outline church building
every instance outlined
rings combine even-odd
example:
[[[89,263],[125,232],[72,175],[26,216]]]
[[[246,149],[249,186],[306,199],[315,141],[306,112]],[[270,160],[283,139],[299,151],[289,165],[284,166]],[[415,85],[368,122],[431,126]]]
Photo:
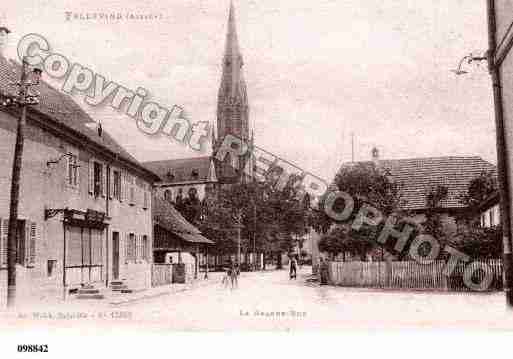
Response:
[[[218,92],[217,111],[217,137],[212,133],[212,155],[201,157],[145,162],[146,168],[159,175],[161,181],[156,184],[156,196],[176,203],[189,196],[196,196],[201,200],[217,186],[236,183],[244,180],[247,175],[243,175],[243,169],[250,155],[232,157],[229,153],[223,161],[218,161],[214,156],[223,142],[225,136],[232,135],[251,145],[253,141],[252,130],[250,136],[249,107],[246,85],[243,74],[243,60],[238,40],[234,5],[231,2],[229,13],[220,87]]]

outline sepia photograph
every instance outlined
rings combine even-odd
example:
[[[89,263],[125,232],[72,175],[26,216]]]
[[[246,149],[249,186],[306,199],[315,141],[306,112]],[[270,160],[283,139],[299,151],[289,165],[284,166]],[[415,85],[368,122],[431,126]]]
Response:
[[[431,333],[433,343],[468,332],[509,333],[513,328],[512,197],[513,193],[513,0],[410,1],[406,0],[159,0],[6,0],[0,6],[0,333],[1,355],[67,357],[164,355],[206,357],[224,340],[233,356],[332,356],[316,349],[328,349],[340,340],[345,354],[372,357],[384,354],[384,344],[369,345],[370,332]],[[424,339],[422,347],[448,353],[443,345],[430,347]],[[448,340],[476,342],[471,336]],[[239,341],[235,334],[256,335]],[[130,343],[151,350],[138,352]],[[86,335],[106,344],[85,341]],[[349,339],[357,331],[362,338]]]

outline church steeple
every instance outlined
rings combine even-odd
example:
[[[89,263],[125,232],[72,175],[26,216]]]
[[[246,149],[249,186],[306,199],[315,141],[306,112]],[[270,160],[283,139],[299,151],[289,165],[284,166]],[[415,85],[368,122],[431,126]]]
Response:
[[[243,75],[243,60],[239,45],[236,24],[235,8],[232,1],[230,5],[227,27],[226,40],[222,68],[222,73],[221,82],[218,94],[217,115],[217,146],[221,143],[226,135],[232,135],[237,137],[244,141],[249,141],[249,109],[246,86]],[[231,177],[234,172],[219,163],[218,170],[218,177],[221,178],[226,176]],[[230,159],[231,165],[240,171],[243,164],[243,159]]]

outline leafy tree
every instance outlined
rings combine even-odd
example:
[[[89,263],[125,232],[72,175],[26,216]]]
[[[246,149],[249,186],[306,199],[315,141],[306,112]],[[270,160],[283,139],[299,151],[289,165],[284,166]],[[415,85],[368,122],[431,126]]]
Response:
[[[241,253],[252,252],[254,247],[259,251],[266,253],[274,253],[277,257],[279,265],[281,261],[281,253],[288,251],[296,244],[296,239],[306,233],[306,221],[308,210],[307,199],[297,196],[297,189],[290,185],[281,188],[273,182],[268,181],[260,182],[254,181],[223,186],[217,190],[215,195],[203,204],[203,211],[201,228],[207,233],[216,232],[215,238],[219,241],[223,238],[224,248],[228,250],[238,246],[235,225],[241,222]]]
[[[496,175],[490,171],[483,172],[477,177],[470,181],[467,191],[464,195],[460,197],[460,202],[467,206],[473,207],[481,203],[495,192],[497,191],[498,187]]]
[[[334,226],[335,222],[326,215],[324,211],[314,213],[313,218],[314,225],[321,230],[332,227],[321,239],[321,246],[325,251],[335,254],[339,253],[343,250],[359,256],[362,260],[366,259],[367,254],[376,247],[375,239],[379,229],[366,226],[356,230],[351,227],[362,206],[369,205],[380,211],[385,218],[399,211],[401,203],[401,184],[394,181],[389,171],[380,168],[371,163],[358,163],[351,166],[343,167],[335,178],[333,187],[350,195],[354,203],[354,209],[348,220],[343,223],[338,223]],[[333,210],[338,213],[343,210],[346,204],[341,200],[334,203]],[[325,209],[327,195],[320,202],[321,208]]]
[[[446,200],[448,196],[448,190],[446,186],[440,185],[430,186],[425,196],[426,204],[426,219],[423,224],[423,232],[430,235],[439,240],[441,240],[445,235],[442,221],[440,213],[438,210],[440,208],[442,201]]]
[[[474,259],[493,259],[502,257],[502,231],[500,226],[496,226],[498,227],[484,228],[471,227],[466,231],[459,234],[452,239],[450,245]]]

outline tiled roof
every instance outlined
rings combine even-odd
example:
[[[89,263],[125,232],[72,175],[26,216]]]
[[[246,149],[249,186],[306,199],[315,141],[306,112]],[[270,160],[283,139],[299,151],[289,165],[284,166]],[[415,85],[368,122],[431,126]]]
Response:
[[[426,208],[425,197],[430,186],[444,185],[448,190],[448,194],[447,199],[440,204],[440,208],[462,208],[466,207],[460,202],[460,197],[467,192],[470,181],[486,171],[496,171],[496,167],[492,164],[477,156],[470,156],[464,157],[451,156],[447,157],[435,157],[389,160],[378,160],[378,167],[389,170],[393,178],[401,187],[403,206],[403,210],[417,210]],[[358,162],[364,164],[373,164],[369,161],[367,162]],[[344,164],[343,167],[351,165],[349,164]]]
[[[146,162],[142,164],[151,171],[157,174],[163,182],[170,183],[199,182],[205,182],[210,180],[211,176],[210,172],[211,166],[211,157],[198,157],[192,158]],[[195,170],[197,175],[192,174]],[[169,173],[172,176],[168,176]]]
[[[196,243],[204,243],[213,244],[213,242],[202,236],[200,231],[183,217],[174,207],[171,203],[158,197],[154,197],[152,203],[153,217],[162,228],[174,233],[186,241]]]
[[[95,123],[92,118],[83,110],[74,101],[70,96],[60,92],[45,82],[43,80],[36,90],[40,92],[40,105],[30,106],[30,111],[35,111],[47,116],[58,124],[63,125],[70,129],[75,131],[84,136],[94,143],[113,152],[123,159],[143,169],[142,165],[110,136],[106,131],[103,131],[101,137],[97,134],[96,126],[90,126]],[[18,63],[0,56],[0,92],[10,94],[15,93],[15,88],[11,83],[19,81],[22,66]]]

